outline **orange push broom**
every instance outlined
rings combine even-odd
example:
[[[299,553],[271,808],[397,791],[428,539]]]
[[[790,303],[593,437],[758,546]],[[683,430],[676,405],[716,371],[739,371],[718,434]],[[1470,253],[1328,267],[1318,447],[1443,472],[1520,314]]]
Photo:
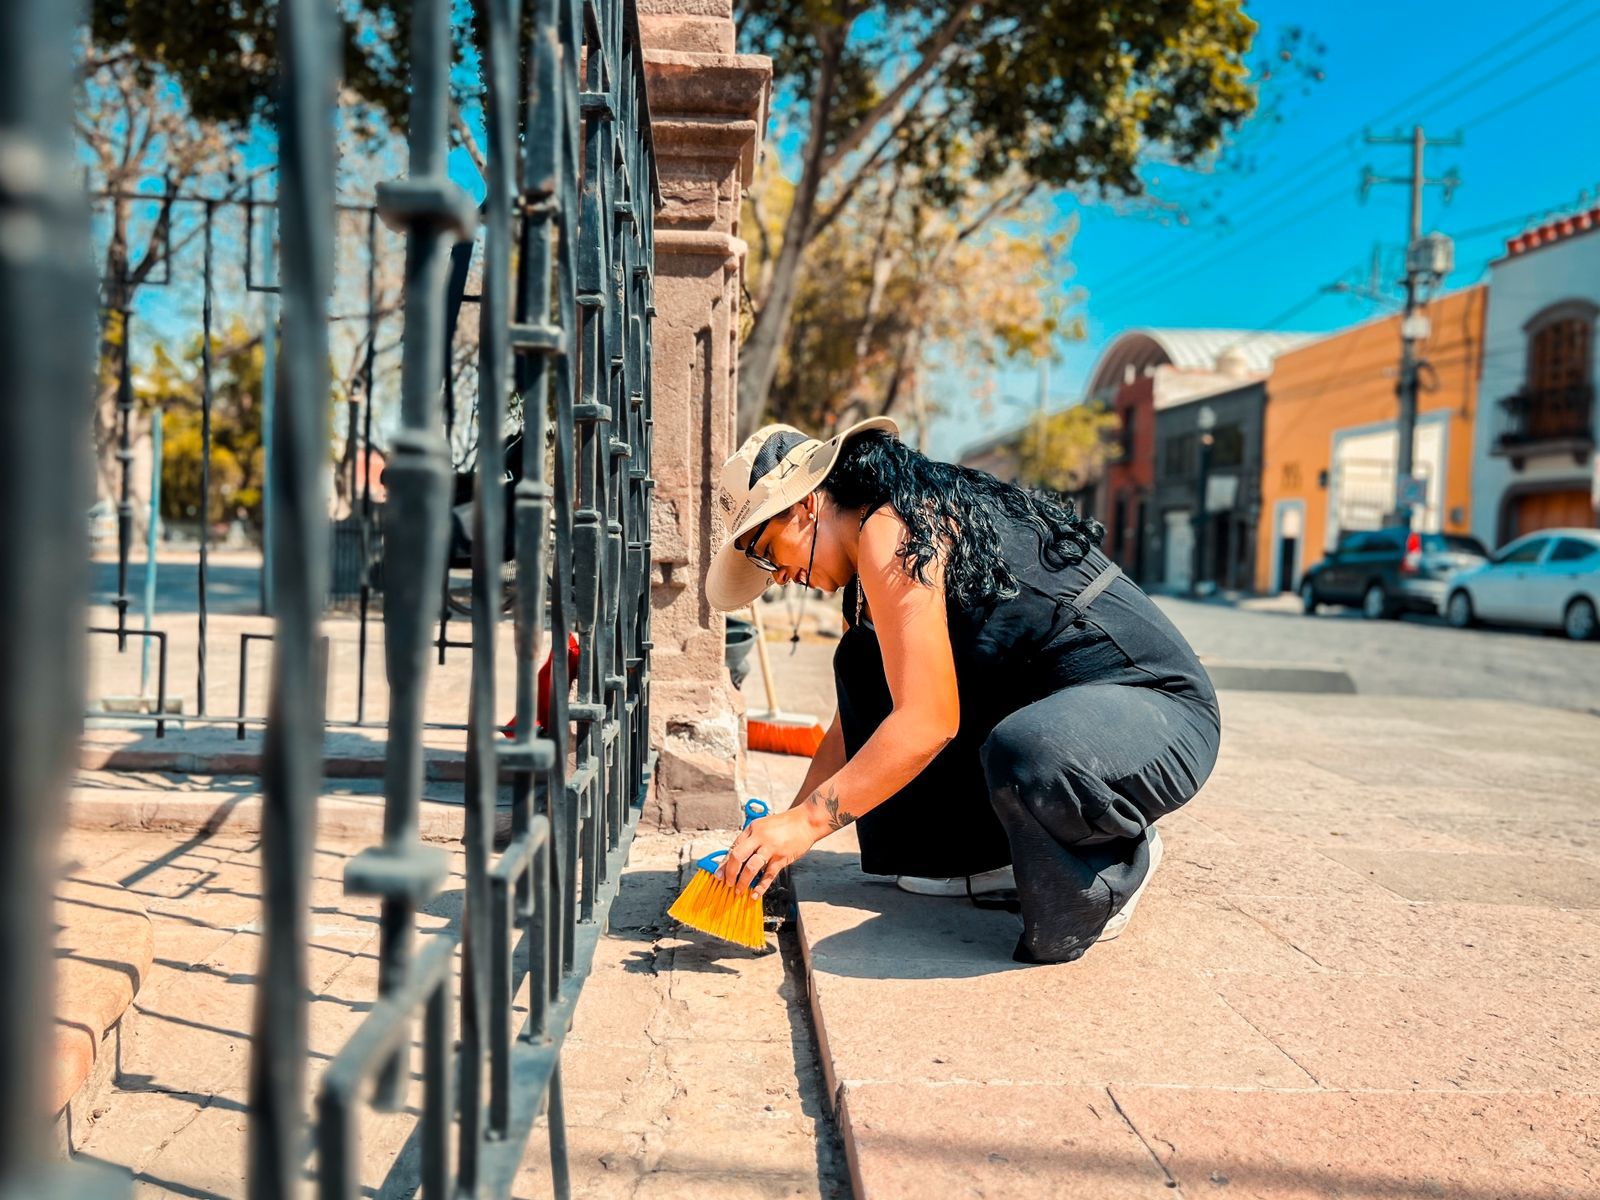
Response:
[[[747,749],[807,757],[814,756],[822,743],[826,732],[816,717],[805,714],[790,714],[779,711],[767,647],[757,605],[751,604],[750,610],[756,633],[755,641],[767,700],[767,710],[748,713],[747,719]]]
[[[685,925],[712,936],[752,949],[761,949],[766,947],[762,902],[747,888],[742,894],[716,877],[717,861],[729,852],[722,850],[699,858],[695,875],[669,911],[669,915]],[[744,805],[745,827],[758,818],[768,815],[769,808],[763,801],[753,798]]]

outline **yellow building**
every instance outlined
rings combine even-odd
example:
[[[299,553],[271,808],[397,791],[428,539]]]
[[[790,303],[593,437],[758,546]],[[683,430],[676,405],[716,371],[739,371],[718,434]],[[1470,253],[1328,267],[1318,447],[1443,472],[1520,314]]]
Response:
[[[1401,350],[1399,315],[1367,322],[1279,355],[1268,386],[1263,446],[1261,527],[1256,564],[1256,588],[1271,593],[1296,589],[1304,569],[1316,563],[1344,530],[1379,528],[1394,499],[1398,401],[1395,389]],[[1486,290],[1477,286],[1436,298],[1425,310],[1431,329],[1418,350],[1424,362],[1414,443],[1414,474],[1425,482],[1425,503],[1417,510],[1416,529],[1469,533],[1473,431],[1483,344]]]

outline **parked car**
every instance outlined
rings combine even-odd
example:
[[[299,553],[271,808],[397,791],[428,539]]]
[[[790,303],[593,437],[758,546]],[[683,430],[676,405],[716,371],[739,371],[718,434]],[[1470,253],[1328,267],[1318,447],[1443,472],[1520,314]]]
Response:
[[[1490,561],[1457,575],[1450,584],[1445,616],[1453,626],[1466,627],[1481,622],[1560,630],[1574,640],[1592,640],[1600,629],[1600,530],[1572,528],[1538,531],[1511,542]]]
[[[1334,550],[1304,574],[1299,591],[1305,613],[1314,613],[1320,604],[1358,606],[1368,619],[1392,618],[1406,612],[1436,613],[1444,609],[1450,580],[1457,572],[1475,567],[1488,560],[1489,553],[1477,539],[1461,535],[1415,531],[1399,527],[1370,531],[1344,532]]]

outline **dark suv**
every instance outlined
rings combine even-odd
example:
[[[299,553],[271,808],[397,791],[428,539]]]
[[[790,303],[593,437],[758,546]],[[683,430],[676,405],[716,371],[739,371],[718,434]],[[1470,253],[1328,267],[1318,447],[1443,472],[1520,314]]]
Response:
[[[1442,610],[1451,576],[1490,557],[1481,543],[1468,536],[1414,531],[1398,528],[1343,533],[1335,550],[1304,574],[1299,590],[1305,613],[1314,613],[1319,604],[1358,606],[1368,619],[1394,617],[1406,612],[1436,613]]]

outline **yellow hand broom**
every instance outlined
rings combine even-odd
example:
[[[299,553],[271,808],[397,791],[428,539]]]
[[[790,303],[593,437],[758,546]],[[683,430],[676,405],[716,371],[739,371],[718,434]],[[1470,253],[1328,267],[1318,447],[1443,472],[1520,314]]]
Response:
[[[747,714],[747,748],[756,751],[811,757],[818,752],[826,733],[816,717],[805,714],[790,714],[779,711],[767,647],[757,605],[751,604],[750,611],[756,633],[755,641],[767,700],[767,710]]]
[[[729,852],[722,849],[698,859],[696,873],[669,911],[669,915],[680,922],[703,933],[752,949],[763,949],[766,945],[762,903],[749,888],[741,894],[716,876],[717,861]],[[744,804],[744,826],[769,813],[769,808],[763,801],[753,798]]]

